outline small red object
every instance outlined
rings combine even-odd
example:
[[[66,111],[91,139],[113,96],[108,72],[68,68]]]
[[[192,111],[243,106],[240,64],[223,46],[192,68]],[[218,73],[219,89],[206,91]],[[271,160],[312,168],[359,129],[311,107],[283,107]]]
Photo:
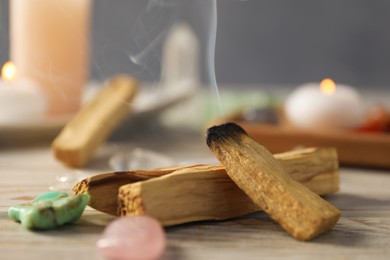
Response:
[[[390,130],[390,116],[389,112],[385,107],[381,105],[376,105],[378,106],[374,106],[368,111],[366,121],[360,126],[356,128],[357,131],[362,132],[389,132]]]

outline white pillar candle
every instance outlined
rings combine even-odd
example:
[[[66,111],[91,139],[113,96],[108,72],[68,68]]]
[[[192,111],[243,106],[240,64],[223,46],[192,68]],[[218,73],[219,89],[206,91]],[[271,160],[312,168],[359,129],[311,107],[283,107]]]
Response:
[[[312,129],[319,130],[348,128],[356,126],[362,122],[362,113],[363,105],[360,97],[357,91],[352,87],[344,85],[336,85],[331,79],[326,79],[319,83],[310,83],[303,85],[292,92],[285,101],[285,114],[290,123],[295,127],[303,129]]]
[[[11,18],[11,58],[18,68],[19,78],[28,78],[36,81],[46,95],[48,102],[47,114],[52,115],[70,114],[75,112],[80,108],[82,95],[85,86],[88,73],[88,58],[90,6],[90,0],[10,0],[11,10],[10,14]]]
[[[37,86],[37,84],[30,80],[15,80],[16,72],[12,63],[6,63],[2,70],[2,76],[5,80],[0,80],[0,125],[22,125],[43,119],[46,106],[46,102],[45,98],[40,90]]]

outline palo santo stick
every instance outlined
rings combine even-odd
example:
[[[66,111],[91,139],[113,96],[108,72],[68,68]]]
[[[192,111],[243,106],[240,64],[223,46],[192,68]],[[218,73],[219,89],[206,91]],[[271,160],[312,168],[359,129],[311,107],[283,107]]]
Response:
[[[73,191],[77,194],[90,194],[90,206],[100,211],[113,215],[117,215],[117,201],[118,189],[123,185],[162,176],[173,172],[188,173],[198,173],[200,169],[207,169],[212,174],[216,174],[214,179],[207,176],[210,182],[215,183],[212,185],[218,185],[219,173],[222,168],[226,181],[233,182],[228,177],[222,165],[192,165],[186,166],[167,168],[145,171],[118,172],[102,174],[87,178],[78,183],[73,187]],[[307,149],[296,151],[277,154],[275,155],[289,174],[295,179],[302,182],[316,193],[324,195],[339,191],[339,178],[337,153],[333,148],[307,148]],[[198,220],[231,218],[237,215],[221,217],[216,217],[212,210]],[[177,197],[185,201],[191,201],[191,196],[195,193],[184,191]],[[192,175],[185,176],[186,181],[191,182]],[[218,198],[210,197],[210,200],[225,201]],[[203,189],[202,187],[196,187],[197,191]],[[183,223],[178,216],[179,221],[175,224]],[[163,190],[167,187],[161,183]],[[251,206],[247,213],[251,212]],[[244,200],[247,201],[246,194]],[[195,210],[193,215],[197,215]]]
[[[129,103],[133,98],[137,91],[137,81],[133,78],[125,76],[117,76],[109,81],[105,87],[101,91],[91,102],[84,106],[81,110],[64,128],[59,135],[53,142],[52,149],[56,158],[65,164],[72,167],[81,167],[85,165],[98,147],[119,123],[129,112]]]
[[[75,184],[72,189],[75,194],[90,194],[89,206],[97,210],[113,215],[117,215],[117,208],[118,210],[117,202],[118,190],[120,186],[127,184],[162,176],[173,172],[179,168],[175,167],[173,168],[168,168],[144,171],[141,170],[124,172],[114,172],[101,174],[87,178]]]
[[[230,177],[248,196],[254,203],[265,211],[273,219],[277,222],[291,235],[297,239],[302,240],[309,240],[331,229],[337,222],[340,216],[340,211],[332,205],[299,183],[293,180],[286,172],[281,165],[272,155],[268,150],[251,139],[242,128],[235,124],[230,123],[213,127],[208,129],[207,136],[207,143],[214,154],[224,165],[227,173]]]

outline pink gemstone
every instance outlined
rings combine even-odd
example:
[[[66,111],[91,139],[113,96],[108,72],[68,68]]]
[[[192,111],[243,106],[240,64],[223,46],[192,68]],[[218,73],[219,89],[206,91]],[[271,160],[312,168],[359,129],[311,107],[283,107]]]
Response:
[[[133,217],[123,217],[114,221],[107,226],[101,238],[97,242],[97,248],[104,256],[110,259],[158,259],[163,253],[166,246],[166,240],[163,228],[158,221],[151,217],[147,216],[135,216]]]

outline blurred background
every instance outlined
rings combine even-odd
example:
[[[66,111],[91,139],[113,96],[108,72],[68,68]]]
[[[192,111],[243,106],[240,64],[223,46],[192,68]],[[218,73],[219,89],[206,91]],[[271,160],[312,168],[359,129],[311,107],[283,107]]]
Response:
[[[338,81],[360,87],[390,87],[390,1],[382,0],[349,0],[339,1],[335,0],[323,1],[301,0],[290,1],[278,0],[225,0],[218,2],[218,28],[215,65],[217,81],[221,84],[278,85],[295,85],[309,81],[319,81],[325,77],[330,77]],[[142,24],[137,22],[145,11],[149,2],[144,0],[94,0],[90,56],[91,60],[90,74],[93,79],[103,79],[114,73],[124,72],[135,74],[141,78],[154,80],[160,76],[153,71],[156,64],[150,61],[147,69],[141,69],[128,60],[130,54],[140,48],[144,48],[149,39],[147,34],[142,33]],[[0,62],[3,63],[9,59],[8,0],[1,0],[0,49]],[[180,12],[182,16],[191,21],[195,30],[200,34],[207,34],[208,18],[205,14],[209,11],[194,5]],[[157,13],[154,17],[156,22],[163,28],[165,19]],[[164,12],[168,17],[173,14]],[[205,0],[190,2],[205,2]],[[134,41],[134,35],[139,38]]]

